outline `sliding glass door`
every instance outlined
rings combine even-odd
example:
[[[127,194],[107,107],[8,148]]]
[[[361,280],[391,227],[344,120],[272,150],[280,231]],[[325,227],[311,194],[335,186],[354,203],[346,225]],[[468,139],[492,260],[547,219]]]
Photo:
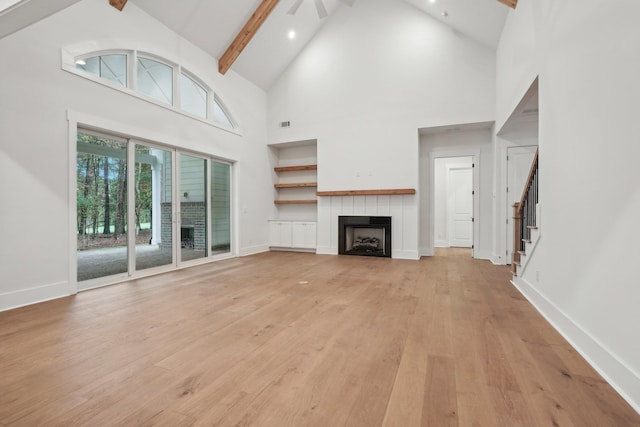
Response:
[[[216,161],[211,161],[210,184],[211,193],[210,197],[211,201],[211,226],[212,230],[211,243],[211,251],[212,255],[229,253],[231,246],[231,167],[229,164]]]
[[[173,228],[172,181],[172,151],[135,144],[135,182],[134,186],[135,194],[134,215],[135,225],[135,270],[142,270],[174,264],[173,237]]]
[[[182,153],[175,149],[151,145],[90,131],[78,131],[76,160],[77,276],[80,289],[87,289],[153,271],[169,270],[183,264],[231,253],[231,168],[229,164],[193,154]]]
[[[208,255],[207,208],[207,159],[185,154],[180,154],[180,186],[179,190],[180,202],[179,222],[180,226],[180,262],[203,258]]]
[[[76,194],[77,208],[77,281],[84,281],[102,277],[127,274],[128,268],[127,228],[127,142],[118,138],[95,135],[87,133],[79,133],[77,140],[76,173],[77,190]]]

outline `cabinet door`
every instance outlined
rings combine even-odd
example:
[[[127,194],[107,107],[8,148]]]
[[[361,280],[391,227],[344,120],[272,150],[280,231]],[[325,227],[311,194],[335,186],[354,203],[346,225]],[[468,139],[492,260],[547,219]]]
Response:
[[[269,223],[270,229],[270,235],[269,242],[270,246],[275,247],[291,247],[292,243],[292,228],[290,222],[282,221],[272,221]]]
[[[315,249],[317,245],[316,240],[317,236],[316,229],[316,223],[314,222],[308,222],[306,228],[305,241],[306,247]]]
[[[299,248],[316,249],[316,222],[294,222],[292,225],[292,247]]]

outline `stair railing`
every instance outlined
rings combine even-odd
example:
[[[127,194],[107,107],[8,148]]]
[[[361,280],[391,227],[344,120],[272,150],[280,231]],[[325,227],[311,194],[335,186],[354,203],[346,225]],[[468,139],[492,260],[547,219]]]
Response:
[[[538,151],[537,149],[534,158],[527,181],[521,199],[513,205],[514,213],[514,246],[512,254],[512,267],[514,274],[521,260],[521,256],[524,252],[525,248],[525,242],[530,241],[530,237],[531,229],[536,227],[536,208],[538,201]]]

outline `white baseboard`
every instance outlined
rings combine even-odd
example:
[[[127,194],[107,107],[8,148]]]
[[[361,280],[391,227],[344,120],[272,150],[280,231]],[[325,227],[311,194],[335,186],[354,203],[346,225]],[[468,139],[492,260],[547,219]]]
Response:
[[[420,257],[417,250],[406,250],[408,251],[396,250],[392,249],[392,258],[395,259],[417,260],[419,260]]]
[[[520,277],[514,277],[512,283],[543,316],[588,362],[635,410],[640,414],[640,375],[618,358],[594,337],[587,332],[576,322],[558,308],[527,281]]]
[[[272,251],[293,252],[312,253],[316,253],[316,249],[310,248],[304,248],[284,247],[270,247],[269,250]]]
[[[435,240],[434,245],[436,247],[442,247],[446,248],[450,247],[449,242],[446,240]]]
[[[337,255],[338,253],[337,248],[333,248],[329,246],[318,246],[316,249],[316,254],[331,255]]]
[[[269,251],[269,247],[267,243],[263,245],[259,245],[242,248],[241,247],[239,255],[242,256],[247,256],[260,253]]]
[[[491,253],[488,251],[484,250],[480,250],[476,249],[474,252],[474,259],[491,260],[492,258]]]
[[[497,255],[494,254],[491,258],[491,262],[495,265],[506,265],[506,261],[504,257]]]
[[[420,247],[419,250],[419,254],[421,257],[424,256],[434,256],[434,249],[430,247]]]
[[[0,311],[4,311],[29,305],[42,302],[64,297],[69,296],[69,286],[68,282],[60,282],[51,284],[0,294]]]

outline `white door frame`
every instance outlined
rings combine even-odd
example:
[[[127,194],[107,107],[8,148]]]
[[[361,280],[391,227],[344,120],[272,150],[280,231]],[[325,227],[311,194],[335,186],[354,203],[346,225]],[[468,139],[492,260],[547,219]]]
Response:
[[[430,171],[429,176],[429,212],[430,218],[428,228],[430,247],[435,251],[435,210],[434,206],[435,200],[435,160],[439,158],[462,157],[471,157],[473,165],[473,189],[474,193],[473,206],[474,216],[472,257],[475,258],[479,234],[480,214],[478,201],[480,194],[479,178],[480,164],[480,149],[470,149],[466,150],[463,149],[459,150],[453,150],[433,151],[428,154]]]

